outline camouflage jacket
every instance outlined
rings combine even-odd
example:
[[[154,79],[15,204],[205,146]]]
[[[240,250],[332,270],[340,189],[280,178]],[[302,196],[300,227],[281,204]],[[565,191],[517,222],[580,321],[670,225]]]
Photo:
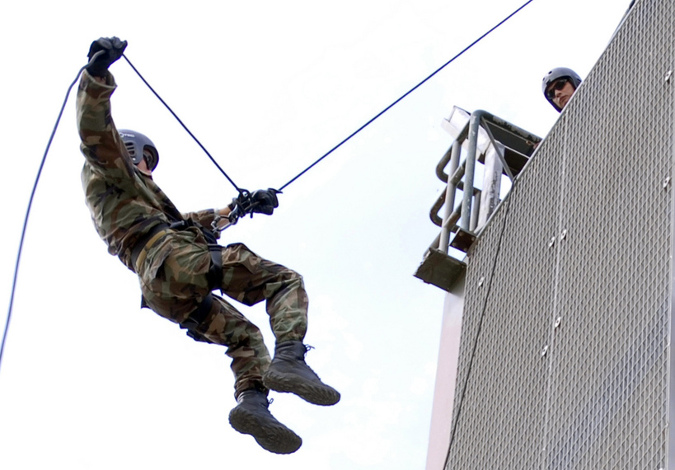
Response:
[[[111,115],[110,98],[116,87],[113,76],[109,73],[104,84],[96,81],[84,70],[79,86],[77,98],[77,123],[81,141],[81,150],[85,157],[81,177],[87,203],[95,226],[100,236],[108,246],[109,253],[117,256],[130,269],[134,271],[130,255],[136,241],[158,224],[177,222],[188,218],[208,228],[215,217],[215,211],[211,209],[193,213],[181,214],[170,200],[151,178],[140,172],[133,163],[116,128]]]

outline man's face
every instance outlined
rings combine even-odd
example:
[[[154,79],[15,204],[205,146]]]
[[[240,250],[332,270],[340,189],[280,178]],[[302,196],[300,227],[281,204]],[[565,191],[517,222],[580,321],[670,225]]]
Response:
[[[144,150],[143,153],[143,159],[136,165],[139,170],[144,174],[148,176],[151,176],[152,172],[148,166],[147,162],[152,158],[148,150]]]
[[[562,78],[555,81],[547,88],[546,93],[549,98],[561,109],[564,108],[571,98],[575,91],[573,84],[566,78]]]

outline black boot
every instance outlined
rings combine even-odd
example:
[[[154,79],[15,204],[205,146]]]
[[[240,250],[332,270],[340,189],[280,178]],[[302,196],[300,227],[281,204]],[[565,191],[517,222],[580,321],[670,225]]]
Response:
[[[271,452],[279,454],[289,454],[298,450],[302,443],[302,439],[292,431],[274,418],[268,409],[269,403],[266,394],[256,389],[251,389],[242,392],[237,398],[238,404],[229,414],[229,420],[232,427],[240,433],[252,435],[261,447]]]
[[[304,356],[308,349],[301,341],[288,341],[276,345],[274,358],[263,379],[265,386],[278,392],[288,392],[296,394],[308,402],[319,405],[335,405],[340,399],[340,394],[333,388],[323,383],[317,375],[305,362]]]

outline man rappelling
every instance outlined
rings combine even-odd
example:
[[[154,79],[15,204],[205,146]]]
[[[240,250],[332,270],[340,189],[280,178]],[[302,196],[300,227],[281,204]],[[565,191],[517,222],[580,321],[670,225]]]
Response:
[[[301,276],[292,270],[259,257],[240,242],[223,247],[217,244],[216,229],[242,215],[256,213],[270,215],[278,205],[276,191],[271,189],[240,193],[228,207],[181,214],[151,177],[159,161],[159,153],[149,137],[131,130],[118,130],[112,118],[110,98],[116,87],[114,78],[107,68],[122,56],[127,43],[113,36],[92,42],[88,56],[91,62],[82,74],[77,97],[77,122],[85,161],[82,173],[82,182],[93,221],[110,254],[118,256],[124,265],[138,275],[144,306],[184,328],[193,339],[225,346],[235,378],[235,396],[238,403],[230,412],[229,421],[235,430],[252,436],[265,450],[283,454],[295,452],[302,443],[301,438],[273,417],[268,408],[268,391],[291,392],[316,405],[334,405],[340,400],[340,394],[322,381],[305,362],[308,301]],[[229,297],[249,306],[265,301],[276,343],[272,361],[259,329],[224,299],[211,293],[217,289]]]

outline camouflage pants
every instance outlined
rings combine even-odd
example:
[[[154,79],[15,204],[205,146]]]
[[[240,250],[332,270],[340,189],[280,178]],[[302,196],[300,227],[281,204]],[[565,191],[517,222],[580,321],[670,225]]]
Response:
[[[136,267],[143,295],[148,305],[158,314],[176,323],[182,323],[198,306],[210,291],[206,277],[211,261],[206,242],[199,230],[193,228],[171,233],[145,249],[146,256],[138,259]],[[271,326],[277,342],[292,340],[303,340],[306,332],[308,299],[304,287],[302,277],[294,271],[261,258],[242,244],[232,244],[222,249],[223,280],[221,288],[224,294],[246,305],[253,305],[265,300]],[[259,329],[234,307],[222,298],[214,295],[214,302],[206,320],[199,326],[199,332],[210,341],[227,347],[226,353],[232,360],[231,367],[235,377],[235,396],[245,389],[262,386],[262,377],[270,362],[270,356]]]

